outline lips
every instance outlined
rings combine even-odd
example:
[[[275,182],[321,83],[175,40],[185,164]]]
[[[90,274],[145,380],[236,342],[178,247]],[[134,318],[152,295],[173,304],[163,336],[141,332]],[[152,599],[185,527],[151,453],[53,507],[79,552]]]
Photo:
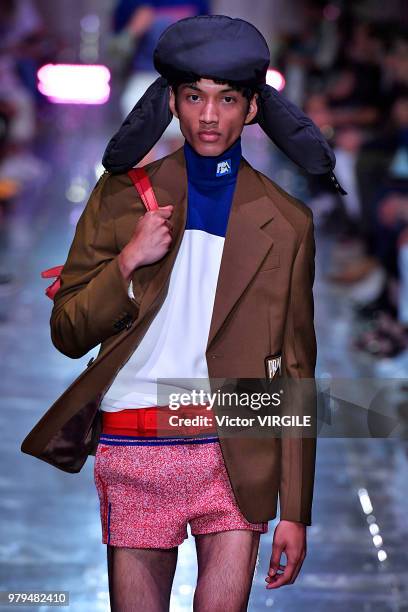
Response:
[[[200,139],[206,142],[211,142],[217,140],[220,136],[221,135],[217,132],[213,131],[200,131],[198,134]]]

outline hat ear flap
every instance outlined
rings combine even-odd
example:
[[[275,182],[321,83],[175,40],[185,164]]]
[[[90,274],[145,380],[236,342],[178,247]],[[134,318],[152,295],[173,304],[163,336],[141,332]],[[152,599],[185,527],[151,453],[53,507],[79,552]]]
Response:
[[[164,77],[158,77],[148,88],[125,119],[120,128],[109,142],[103,155],[102,164],[107,170],[115,174],[126,172],[139,163],[161,137],[173,118],[173,115],[169,107],[169,83]]]
[[[313,174],[324,174],[334,168],[336,161],[334,153],[318,128],[313,122],[301,109],[271,86],[265,84],[258,87],[258,112],[253,123],[258,122],[261,128],[278,147],[296,164]]]

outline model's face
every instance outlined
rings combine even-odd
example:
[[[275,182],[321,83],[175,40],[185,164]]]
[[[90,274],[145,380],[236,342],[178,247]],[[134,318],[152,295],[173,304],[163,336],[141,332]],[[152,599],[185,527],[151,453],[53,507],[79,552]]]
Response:
[[[185,138],[197,153],[204,156],[217,156],[221,154],[233,144],[241,134],[245,124],[249,123],[257,115],[257,93],[253,96],[248,110],[248,101],[241,93],[231,89],[228,85],[216,84],[212,79],[201,79],[195,83],[180,85],[177,92],[177,110],[175,95],[171,89],[169,104],[172,114],[179,118],[181,131]]]

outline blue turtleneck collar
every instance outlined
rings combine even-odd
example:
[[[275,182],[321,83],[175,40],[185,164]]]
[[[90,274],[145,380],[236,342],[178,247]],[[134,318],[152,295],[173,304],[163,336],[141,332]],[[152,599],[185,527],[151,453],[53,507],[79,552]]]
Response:
[[[239,137],[234,144],[218,156],[204,156],[197,153],[189,143],[185,139],[184,148],[188,180],[193,182],[204,183],[207,185],[211,184],[215,186],[220,186],[231,183],[236,181],[242,156],[241,141],[241,137]]]

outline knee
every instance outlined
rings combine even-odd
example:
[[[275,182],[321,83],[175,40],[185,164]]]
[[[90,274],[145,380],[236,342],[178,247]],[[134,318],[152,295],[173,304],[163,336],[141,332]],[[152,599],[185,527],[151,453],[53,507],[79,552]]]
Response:
[[[194,595],[193,604],[193,612],[247,612],[248,608],[249,592],[243,589],[238,588],[231,593],[224,591],[222,592],[218,589],[210,585],[204,580],[198,580]]]

